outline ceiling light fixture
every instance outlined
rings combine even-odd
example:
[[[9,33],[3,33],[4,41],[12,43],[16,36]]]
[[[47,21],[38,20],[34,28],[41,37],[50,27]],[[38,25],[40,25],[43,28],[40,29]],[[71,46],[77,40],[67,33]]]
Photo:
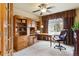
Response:
[[[54,7],[55,6],[51,6],[47,7],[48,4],[43,3],[43,4],[38,5],[39,8],[41,8],[34,11],[32,12],[34,13],[40,11],[40,15],[44,15],[42,14],[50,11],[48,10]]]
[[[46,12],[48,10],[46,8],[42,8],[41,11],[42,12]]]

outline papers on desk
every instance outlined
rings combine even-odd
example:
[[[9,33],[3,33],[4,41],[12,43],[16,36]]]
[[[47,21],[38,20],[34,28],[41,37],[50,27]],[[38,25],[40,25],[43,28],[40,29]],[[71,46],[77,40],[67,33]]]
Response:
[[[51,33],[47,33],[50,35],[60,35],[61,32],[53,32]]]

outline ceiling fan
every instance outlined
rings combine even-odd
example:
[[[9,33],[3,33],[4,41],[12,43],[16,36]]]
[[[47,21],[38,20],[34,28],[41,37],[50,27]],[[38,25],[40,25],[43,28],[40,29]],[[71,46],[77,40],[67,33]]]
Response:
[[[46,12],[51,12],[48,10],[54,8],[54,6],[47,7],[47,4],[43,4],[45,3],[41,4],[37,7],[41,8],[32,12],[35,13],[40,11],[41,12],[40,15],[44,15],[42,14]]]

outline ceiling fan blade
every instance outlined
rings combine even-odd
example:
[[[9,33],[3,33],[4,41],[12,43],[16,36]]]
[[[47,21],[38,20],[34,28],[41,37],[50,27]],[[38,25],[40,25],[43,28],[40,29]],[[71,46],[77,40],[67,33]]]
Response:
[[[34,11],[32,12],[34,13],[39,11],[41,10],[36,10]]]
[[[46,8],[49,9],[54,8],[54,6],[53,6],[49,7]]]
[[[48,10],[46,11],[50,13],[52,11]]]
[[[42,13],[41,11],[40,15],[44,14]]]

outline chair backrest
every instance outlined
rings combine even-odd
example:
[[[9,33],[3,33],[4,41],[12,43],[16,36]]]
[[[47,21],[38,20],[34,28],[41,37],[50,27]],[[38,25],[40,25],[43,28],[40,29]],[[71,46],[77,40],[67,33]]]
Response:
[[[67,34],[67,32],[65,31],[61,31],[59,38],[61,38],[63,40],[66,38]]]

